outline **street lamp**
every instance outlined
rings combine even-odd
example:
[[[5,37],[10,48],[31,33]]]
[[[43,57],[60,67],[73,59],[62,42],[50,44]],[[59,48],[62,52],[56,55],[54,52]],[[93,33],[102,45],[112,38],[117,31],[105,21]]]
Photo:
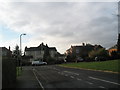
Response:
[[[22,62],[22,56],[21,58],[22,54],[22,40],[21,39],[22,35],[27,35],[24,33],[20,35],[20,62],[19,65],[21,62],[21,65],[20,64],[21,67],[21,71],[22,69],[22,63],[21,60]]]
[[[21,50],[20,55],[23,55],[21,54],[22,50],[22,47],[21,42],[22,44],[21,39],[22,35],[27,35],[24,33],[20,35],[20,52]]]

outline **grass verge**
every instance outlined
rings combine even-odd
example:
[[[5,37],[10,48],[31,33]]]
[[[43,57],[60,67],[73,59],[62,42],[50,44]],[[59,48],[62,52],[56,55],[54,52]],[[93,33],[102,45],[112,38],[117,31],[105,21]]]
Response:
[[[17,77],[20,76],[22,72],[21,67],[16,67],[16,73]]]
[[[91,69],[96,70],[109,71],[116,72],[120,73],[120,59],[116,60],[111,60],[107,61],[95,62],[86,62],[72,63],[62,64],[59,66],[73,67],[78,68]]]

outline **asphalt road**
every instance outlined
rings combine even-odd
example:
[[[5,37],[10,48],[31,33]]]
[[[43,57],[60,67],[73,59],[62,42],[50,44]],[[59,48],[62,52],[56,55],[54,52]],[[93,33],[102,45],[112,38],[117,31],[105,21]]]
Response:
[[[80,69],[70,68],[61,67],[56,65],[46,65],[44,66],[35,66],[31,68],[30,66],[30,68],[33,72],[36,79],[40,86],[43,90],[46,88],[55,88],[53,89],[58,88],[102,88],[106,89],[113,88],[120,88],[120,84],[119,77],[120,79],[120,74],[115,74],[106,72],[102,72],[87,70]],[[28,66],[27,68],[29,68]]]

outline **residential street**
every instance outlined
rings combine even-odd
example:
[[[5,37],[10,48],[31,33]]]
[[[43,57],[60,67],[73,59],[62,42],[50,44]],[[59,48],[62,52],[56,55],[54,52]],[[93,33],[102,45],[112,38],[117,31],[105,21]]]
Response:
[[[120,77],[120,74],[116,74],[103,72],[93,71],[80,69],[68,68],[62,67],[55,65],[47,65],[43,66],[27,66],[23,67],[23,71],[27,71],[28,70],[29,72],[28,77],[32,78],[27,83],[27,79],[26,78],[26,83],[23,84],[25,84],[24,87],[20,87],[20,85],[17,86],[19,86],[18,88],[43,88],[41,89],[50,88],[102,88],[106,89],[111,88],[116,88],[120,87],[120,82],[118,81],[118,77]],[[19,81],[21,79],[18,79],[18,83]],[[35,79],[32,79],[33,77]],[[34,86],[33,84],[31,83],[34,83]],[[29,84],[30,82],[31,84]],[[33,87],[31,86],[33,85]],[[30,75],[31,74],[33,75]]]

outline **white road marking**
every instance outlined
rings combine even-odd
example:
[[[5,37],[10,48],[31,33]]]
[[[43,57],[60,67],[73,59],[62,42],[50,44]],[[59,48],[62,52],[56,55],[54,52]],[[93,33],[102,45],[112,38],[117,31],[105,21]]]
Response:
[[[41,87],[42,89],[43,90],[44,90],[44,88],[40,81],[36,75],[34,71],[36,69],[33,69],[34,77],[35,75],[36,79]]]
[[[118,85],[120,85],[119,83],[109,81],[97,78],[96,78],[89,76],[89,78],[101,81],[110,83]]]
[[[71,76],[69,77],[73,78],[75,77]]]
[[[64,71],[64,72],[73,74],[78,75],[80,74],[72,72],[66,71]]]
[[[65,76],[68,76],[66,73]]]
[[[58,69],[54,68],[56,69],[54,70],[60,70]]]
[[[60,69],[58,69],[53,67],[53,68],[50,69],[58,70]]]
[[[98,87],[100,88],[104,88],[106,87],[100,86]]]
[[[77,80],[83,80],[78,78],[77,78]]]

